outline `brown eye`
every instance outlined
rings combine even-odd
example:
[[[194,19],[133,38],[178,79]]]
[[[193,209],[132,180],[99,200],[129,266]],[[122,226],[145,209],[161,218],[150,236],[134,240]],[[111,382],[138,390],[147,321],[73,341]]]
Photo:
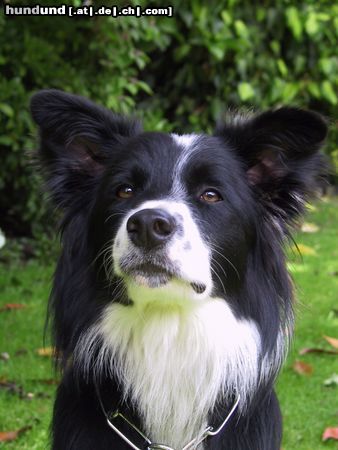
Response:
[[[211,203],[215,203],[223,200],[222,196],[216,190],[208,189],[201,194],[200,199],[206,202]]]
[[[116,194],[120,199],[128,199],[132,197],[134,193],[134,190],[132,186],[128,185],[122,185],[117,189]]]

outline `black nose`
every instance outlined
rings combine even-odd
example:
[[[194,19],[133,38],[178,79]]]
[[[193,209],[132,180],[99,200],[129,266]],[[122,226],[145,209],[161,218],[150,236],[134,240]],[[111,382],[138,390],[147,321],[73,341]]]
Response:
[[[151,249],[166,243],[175,231],[176,225],[174,218],[167,212],[161,209],[144,209],[137,212],[130,217],[127,222],[127,230],[131,240],[136,246]]]

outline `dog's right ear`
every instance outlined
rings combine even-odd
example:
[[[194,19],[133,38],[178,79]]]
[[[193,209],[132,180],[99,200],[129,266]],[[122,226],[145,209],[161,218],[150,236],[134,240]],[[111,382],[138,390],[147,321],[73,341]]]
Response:
[[[125,139],[141,132],[141,125],[137,120],[129,119],[116,115],[104,108],[96,105],[85,98],[56,90],[43,90],[33,95],[30,105],[32,117],[39,127],[40,143],[38,154],[50,188],[55,204],[63,208],[71,206],[78,196],[86,197],[98,178],[105,168],[114,145],[121,144]]]

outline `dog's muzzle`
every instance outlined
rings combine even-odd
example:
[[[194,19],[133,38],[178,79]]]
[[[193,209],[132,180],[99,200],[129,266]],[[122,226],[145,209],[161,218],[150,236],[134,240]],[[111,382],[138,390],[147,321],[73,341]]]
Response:
[[[113,249],[114,270],[117,275],[122,276],[130,287],[135,283],[146,288],[158,288],[166,286],[176,291],[170,295],[172,299],[176,298],[180,282],[182,287],[180,291],[180,301],[187,296],[183,291],[183,286],[189,286],[189,297],[191,292],[198,295],[208,295],[212,289],[212,284],[209,249],[188,206],[182,202],[178,202],[166,200],[146,201],[126,216],[117,232]],[[134,292],[135,296],[141,294]]]

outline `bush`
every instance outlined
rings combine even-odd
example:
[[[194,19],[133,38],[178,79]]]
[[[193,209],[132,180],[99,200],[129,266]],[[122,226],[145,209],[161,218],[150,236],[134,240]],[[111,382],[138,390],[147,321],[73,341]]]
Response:
[[[53,87],[86,95],[118,112],[128,114],[136,108],[148,129],[169,131],[212,130],[214,123],[226,107],[235,108],[241,106],[263,108],[284,104],[292,104],[315,109],[332,118],[338,103],[336,91],[338,68],[336,49],[338,21],[338,7],[334,2],[302,0],[296,3],[280,0],[253,7],[252,2],[233,0],[204,3],[197,0],[191,0],[183,5],[174,1],[174,17],[124,17],[119,19],[104,17],[77,19],[58,17],[0,17],[0,149],[2,156],[0,171],[0,227],[8,234],[32,236],[39,236],[51,222],[46,205],[41,196],[39,175],[30,165],[26,150],[33,150],[35,131],[28,110],[29,96],[40,88]],[[338,151],[333,144],[336,135],[332,134],[332,141],[327,150],[337,156]],[[151,6],[150,2],[134,1],[134,4]],[[11,1],[11,5],[22,5],[28,2]],[[74,0],[72,4],[78,6],[79,2]]]

